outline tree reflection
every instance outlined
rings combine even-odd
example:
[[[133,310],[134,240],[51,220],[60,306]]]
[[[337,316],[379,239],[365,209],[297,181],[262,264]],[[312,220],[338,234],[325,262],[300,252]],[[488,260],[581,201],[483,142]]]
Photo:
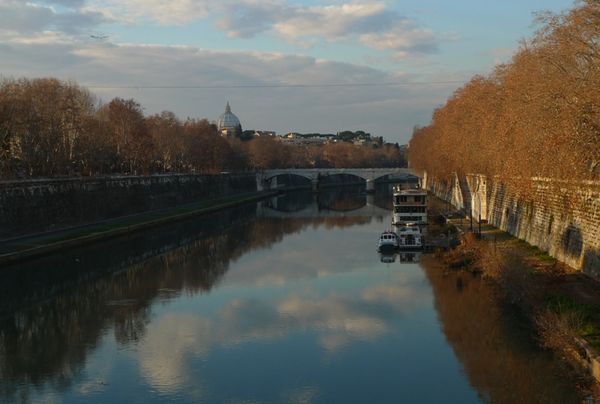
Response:
[[[170,299],[182,293],[198,294],[206,292],[217,285],[227,271],[230,263],[251,250],[268,248],[283,239],[285,235],[299,232],[310,226],[343,227],[370,222],[368,217],[341,217],[277,219],[255,219],[256,205],[248,205],[206,217],[167,225],[148,232],[117,238],[104,243],[85,247],[16,266],[4,268],[0,277],[0,401],[27,400],[30,385],[40,390],[47,385],[60,392],[66,389],[78,378],[89,354],[95,349],[106,330],[112,330],[119,345],[135,344],[143,338],[150,320],[151,307],[157,301]]]
[[[448,272],[430,256],[425,256],[422,263],[434,291],[436,308],[446,337],[463,366],[470,381],[484,401],[502,403],[578,403],[583,401],[573,387],[577,383],[564,376],[564,372],[548,352],[541,351],[531,339],[532,332],[521,318],[509,308],[503,308],[495,297],[492,287],[469,273]]]

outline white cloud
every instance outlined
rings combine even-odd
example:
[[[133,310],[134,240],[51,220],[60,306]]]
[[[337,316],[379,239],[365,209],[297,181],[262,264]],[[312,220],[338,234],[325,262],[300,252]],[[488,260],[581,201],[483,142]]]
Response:
[[[86,0],[38,0],[37,3],[44,4],[54,5],[58,5],[71,8],[79,8],[83,6]]]
[[[453,91],[455,85],[414,87],[391,86],[359,87],[264,88],[248,89],[227,87],[232,85],[327,84],[379,83],[414,80],[415,76],[387,72],[364,66],[318,59],[308,56],[261,52],[231,52],[204,50],[189,46],[161,46],[111,43],[82,38],[78,40],[63,38],[58,33],[40,33],[23,38],[0,41],[1,74],[5,76],[53,77],[76,80],[82,85],[135,86],[225,86],[218,89],[192,89],[156,90],[109,88],[90,88],[106,102],[113,97],[134,98],[144,106],[147,114],[167,110],[173,111],[182,118],[195,117],[214,119],[221,113],[224,103],[229,100],[245,128],[268,129],[284,133],[292,130],[330,132],[346,129],[363,129],[392,141],[407,141],[414,125],[426,123],[433,108]]]
[[[397,58],[403,58],[413,54],[422,54],[433,53],[437,51],[437,41],[434,33],[430,30],[421,28],[417,26],[411,20],[403,20],[395,26],[393,30],[379,33],[368,33],[361,35],[360,40],[362,43],[372,48],[380,50],[390,50],[394,51]]]
[[[101,10],[107,10],[112,15],[129,22],[137,22],[144,19],[154,21],[162,25],[183,25],[207,17],[211,11],[219,8],[220,4],[217,0],[107,0],[90,0],[90,4],[96,9]]]
[[[29,37],[33,37],[50,32],[60,33],[68,35],[80,35],[106,21],[106,17],[101,12],[76,9],[70,9],[58,11],[49,3],[58,3],[53,1],[42,4],[31,3],[18,0],[2,0],[0,4],[0,40],[13,39],[19,39],[23,40]],[[76,1],[62,2],[66,5],[76,6],[80,3]]]
[[[94,10],[112,18],[135,24],[150,21],[163,25],[185,25],[196,21],[212,19],[216,21],[216,26],[232,38],[249,38],[264,33],[269,33],[277,36],[292,44],[304,47],[313,45],[321,41],[330,42],[360,38],[360,43],[368,47],[384,51],[395,50],[395,55],[417,53],[431,53],[437,50],[437,38],[432,31],[419,26],[416,22],[405,17],[390,9],[386,2],[359,1],[312,6],[301,5],[281,0],[170,0],[89,0],[87,11]],[[81,3],[75,0],[63,0],[70,3]]]
[[[53,36],[58,42],[104,38],[96,32],[107,23],[133,25],[139,25],[149,22],[167,26],[180,26],[200,21],[213,23],[231,38],[249,38],[262,34],[276,36],[291,44],[305,48],[320,43],[331,43],[343,41],[361,44],[366,47],[390,53],[397,59],[409,56],[437,52],[437,38],[433,32],[391,10],[385,2],[361,1],[314,6],[301,5],[282,0],[49,0],[26,2],[19,0],[0,0],[0,40],[18,42],[40,42],[40,38],[47,40]]]
[[[245,0],[234,2],[224,2],[220,4],[221,8],[220,18],[218,23],[218,27],[225,31],[229,37],[238,38],[248,38],[271,29],[274,23],[283,18],[293,9],[278,0]]]
[[[283,36],[291,39],[306,36],[315,36],[324,38],[328,40],[337,40],[348,36],[354,33],[369,32],[378,32],[388,28],[391,24],[394,16],[388,12],[382,3],[356,3],[316,7],[294,8],[286,17],[274,24],[275,30]]]

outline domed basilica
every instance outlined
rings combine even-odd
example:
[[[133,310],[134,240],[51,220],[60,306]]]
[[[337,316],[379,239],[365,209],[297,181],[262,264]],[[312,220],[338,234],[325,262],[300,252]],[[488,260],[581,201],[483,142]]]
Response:
[[[241,124],[237,116],[231,112],[231,108],[228,101],[226,106],[225,111],[219,118],[217,124],[218,129],[219,133],[223,136],[230,137],[240,137],[242,133],[242,129]]]

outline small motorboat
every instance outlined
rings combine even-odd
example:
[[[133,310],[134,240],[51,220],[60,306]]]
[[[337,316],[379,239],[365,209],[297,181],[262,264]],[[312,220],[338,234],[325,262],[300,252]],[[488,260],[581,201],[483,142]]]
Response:
[[[399,240],[398,236],[395,232],[391,231],[384,231],[381,235],[378,242],[378,251],[391,251],[396,250],[399,246]]]
[[[417,225],[412,225],[410,226],[403,226],[398,229],[398,247],[402,249],[418,249],[422,248],[423,243],[422,236],[420,229]]]

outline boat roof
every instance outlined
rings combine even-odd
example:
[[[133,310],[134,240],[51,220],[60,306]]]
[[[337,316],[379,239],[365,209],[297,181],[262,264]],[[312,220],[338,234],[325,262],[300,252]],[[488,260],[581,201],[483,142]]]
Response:
[[[399,229],[400,232],[405,232],[420,233],[420,228],[416,226],[404,226]]]
[[[402,189],[394,188],[394,194],[397,195],[426,195],[427,191],[423,189]]]

